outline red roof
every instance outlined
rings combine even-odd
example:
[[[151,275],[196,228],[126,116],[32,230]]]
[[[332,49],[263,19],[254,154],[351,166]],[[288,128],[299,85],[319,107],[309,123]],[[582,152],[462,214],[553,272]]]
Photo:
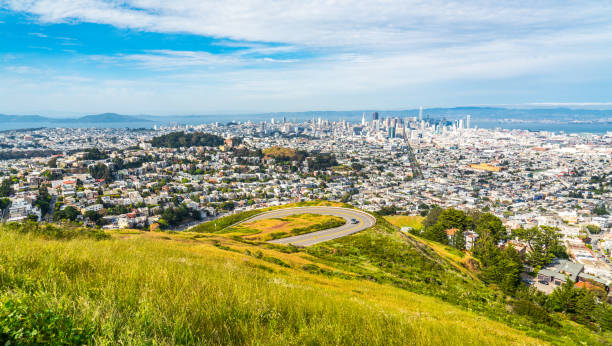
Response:
[[[65,184],[76,184],[76,181],[71,180],[67,180],[67,181],[62,182]]]
[[[459,231],[457,228],[451,228],[453,229],[448,229],[446,230],[446,234],[449,236],[453,236],[455,233]]]

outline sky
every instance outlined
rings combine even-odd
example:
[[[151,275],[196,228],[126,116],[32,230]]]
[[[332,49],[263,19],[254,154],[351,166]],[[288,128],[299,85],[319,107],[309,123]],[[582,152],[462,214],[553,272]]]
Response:
[[[477,105],[583,105],[608,107],[612,104],[612,1],[531,0],[527,1],[464,0],[460,1],[426,0],[247,0],[235,1],[199,0],[0,0],[0,113],[60,116],[108,112],[157,115],[216,114],[321,110],[388,109]]]

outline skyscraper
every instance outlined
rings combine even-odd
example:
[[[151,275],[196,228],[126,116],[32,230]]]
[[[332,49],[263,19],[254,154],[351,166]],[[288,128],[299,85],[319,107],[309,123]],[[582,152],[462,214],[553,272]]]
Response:
[[[468,114],[466,118],[466,128],[469,129],[470,127],[471,117],[472,116]]]
[[[423,108],[424,107],[420,106],[419,111],[419,121],[422,121],[423,119],[422,115],[423,111]]]
[[[373,112],[372,115],[372,120],[374,120],[374,121],[379,119],[379,117],[378,112]]]
[[[366,114],[365,111],[362,115],[362,119],[361,124],[365,126],[366,124]]]

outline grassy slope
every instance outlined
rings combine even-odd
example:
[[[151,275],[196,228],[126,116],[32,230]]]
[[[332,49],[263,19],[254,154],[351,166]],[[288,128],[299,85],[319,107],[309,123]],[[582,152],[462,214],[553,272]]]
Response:
[[[403,236],[427,245],[439,255],[447,260],[457,269],[467,274],[475,280],[479,281],[474,270],[478,267],[478,261],[473,257],[463,253],[449,246],[432,241],[407,233]],[[415,229],[422,229],[422,223],[425,218],[419,215],[394,215],[392,216],[385,216],[384,219],[394,226],[399,228],[404,227],[411,227]]]
[[[284,246],[253,242],[221,234],[184,232],[175,234],[159,233],[114,232],[113,239],[99,241],[84,239],[57,241],[0,231],[0,328],[8,306],[25,298],[34,315],[37,311],[51,311],[74,322],[75,326],[91,333],[99,343],[184,343],[233,344],[255,343],[276,344],[333,343],[354,344],[529,344],[550,342],[561,344],[584,342],[590,344],[604,343],[609,335],[599,335],[559,318],[563,326],[560,330],[533,324],[525,318],[509,313],[503,296],[485,286],[426,244],[413,237],[405,238],[382,218],[374,229],[302,250]]]
[[[97,343],[144,343],[148,342],[175,343],[248,344],[252,343],[285,344],[321,343],[328,344],[393,344],[472,343],[485,344],[532,343],[536,341],[513,329],[429,297],[417,295],[403,290],[366,281],[348,280],[306,273],[300,270],[277,266],[250,256],[217,248],[205,239],[194,239],[162,234],[124,234],[112,240],[95,241],[89,240],[53,241],[11,233],[0,233],[0,246],[2,302],[32,297],[29,303],[42,310],[52,307],[74,320],[76,324],[92,329]]]

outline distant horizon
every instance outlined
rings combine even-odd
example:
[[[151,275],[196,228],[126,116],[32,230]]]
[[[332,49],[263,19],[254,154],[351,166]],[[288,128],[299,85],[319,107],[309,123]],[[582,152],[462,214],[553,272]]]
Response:
[[[418,111],[420,106],[414,106],[410,107],[390,109],[378,108],[342,109],[317,109],[295,110],[273,111],[252,111],[248,112],[232,111],[203,112],[197,113],[181,113],[179,112],[159,114],[140,112],[135,113],[112,111],[90,112],[70,112],[52,111],[30,112],[4,112],[0,110],[0,115],[17,116],[40,116],[53,119],[72,118],[78,118],[86,116],[109,114],[137,117],[142,116],[156,117],[179,116],[187,117],[192,116],[235,116],[270,114],[297,113],[326,112],[369,112],[367,111],[391,112]],[[551,103],[543,102],[541,103],[511,104],[488,104],[466,105],[434,106],[422,106],[424,110],[441,109],[488,108],[523,110],[559,109],[593,111],[608,111],[612,110],[612,102],[590,103]]]

